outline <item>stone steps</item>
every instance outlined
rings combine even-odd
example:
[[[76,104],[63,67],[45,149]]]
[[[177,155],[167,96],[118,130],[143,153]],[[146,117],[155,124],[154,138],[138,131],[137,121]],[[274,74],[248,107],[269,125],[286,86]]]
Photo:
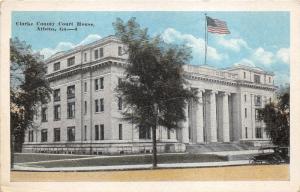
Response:
[[[250,150],[257,149],[257,147],[253,147],[253,146],[249,144],[239,143],[210,143],[206,144],[190,144],[186,145],[186,151],[189,153],[199,153],[212,152],[231,151],[235,151]]]

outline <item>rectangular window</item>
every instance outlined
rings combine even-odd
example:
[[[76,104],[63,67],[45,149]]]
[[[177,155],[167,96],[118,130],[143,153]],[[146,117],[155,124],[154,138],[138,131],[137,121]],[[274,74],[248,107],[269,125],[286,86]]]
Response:
[[[87,92],[87,82],[84,82],[84,92]]]
[[[99,90],[99,79],[95,79],[95,90]]]
[[[29,130],[28,133],[28,142],[33,142],[33,130]]]
[[[71,119],[75,117],[75,102],[71,102],[67,104],[68,119]]]
[[[99,53],[97,48],[95,51],[94,49],[94,56],[95,60],[99,58]]]
[[[47,142],[47,130],[46,129],[42,129],[41,132],[41,142]]]
[[[60,62],[56,62],[55,64],[54,62],[54,71],[60,70]]]
[[[262,138],[262,131],[261,127],[256,127],[255,131],[256,129],[256,135],[255,133],[256,138]]]
[[[84,56],[84,62],[88,61],[87,60],[87,53],[85,51]]]
[[[101,77],[100,80],[100,89],[104,89],[104,77]]]
[[[54,142],[56,142],[60,141],[60,128],[54,128]]]
[[[68,86],[67,89],[67,98],[70,99],[75,98],[75,85],[71,85],[73,86]]]
[[[118,56],[122,56],[122,47],[120,45],[118,48]]]
[[[246,79],[246,72],[244,72],[244,79]]]
[[[55,89],[53,93],[54,101],[60,101],[60,89]]]
[[[101,124],[100,127],[100,140],[104,140],[104,124]]]
[[[269,83],[271,83],[271,77],[267,78],[269,79]]]
[[[67,59],[67,65],[70,66],[75,64],[75,57],[74,56]]]
[[[255,120],[258,121],[259,121],[259,110],[257,109],[255,109]]]
[[[95,125],[95,140],[99,140],[100,138],[100,134],[99,125]]]
[[[99,112],[99,100],[97,98],[95,101],[95,112]]]
[[[87,126],[85,124],[84,129],[84,139],[86,142],[87,138]]]
[[[149,128],[145,128],[141,126],[139,126],[139,139],[151,139],[151,129]]]
[[[68,127],[67,130],[67,141],[75,141],[75,127]]]
[[[247,108],[245,108],[245,118],[247,118]]]
[[[104,110],[104,99],[102,97],[100,100],[100,111],[103,112]]]
[[[262,100],[261,96],[255,96],[254,99],[255,106],[261,106],[262,102]]]
[[[170,139],[171,137],[171,131],[168,127],[167,129],[167,139]]]
[[[54,121],[60,120],[61,118],[61,109],[60,105],[55,105],[54,108]]]
[[[87,101],[84,101],[84,115],[88,114],[87,113]]]
[[[256,83],[260,83],[260,75],[254,75],[254,82]]]
[[[122,97],[118,97],[118,110],[122,110]]]
[[[122,140],[123,138],[123,133],[122,124],[119,124],[119,140]]]
[[[47,107],[42,107],[41,114],[42,112],[42,122],[46,122],[47,120]]]
[[[244,98],[244,102],[247,102],[247,95],[245,93]]]
[[[248,129],[249,128],[245,127],[245,138],[248,138]]]
[[[103,49],[104,48],[101,48],[99,49],[100,53],[100,58],[104,56]]]

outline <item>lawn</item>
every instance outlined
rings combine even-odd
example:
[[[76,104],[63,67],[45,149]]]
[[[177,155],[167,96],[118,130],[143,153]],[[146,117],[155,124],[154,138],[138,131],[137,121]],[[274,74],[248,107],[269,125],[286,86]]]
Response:
[[[55,167],[71,167],[94,166],[99,166],[122,165],[127,165],[148,164],[152,164],[152,155],[139,155],[137,156],[115,156],[103,157],[99,156],[99,158],[82,159],[78,158],[70,160],[65,160],[49,162],[42,162],[30,163],[29,166],[36,166],[48,168]],[[205,162],[209,162],[228,161],[227,157],[219,156],[215,155],[201,154],[158,154],[158,163],[190,163]]]
[[[85,158],[88,156],[80,155],[70,155],[66,154],[62,155],[46,154],[41,154],[35,153],[37,154],[27,153],[29,154],[23,153],[16,153],[18,154],[14,154],[14,162],[17,163],[35,162],[40,161],[56,160],[65,159],[72,159],[81,158]]]

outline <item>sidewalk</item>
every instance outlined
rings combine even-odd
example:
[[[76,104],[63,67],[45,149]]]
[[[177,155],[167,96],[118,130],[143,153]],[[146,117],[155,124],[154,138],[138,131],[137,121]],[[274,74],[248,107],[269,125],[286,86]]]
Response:
[[[143,164],[139,165],[129,165],[107,166],[96,166],[74,167],[66,167],[54,168],[32,167],[28,167],[20,165],[14,165],[14,171],[35,171],[39,172],[58,171],[101,171],[122,170],[134,170],[147,169],[151,169],[153,165],[149,164]],[[214,162],[192,163],[180,163],[162,164],[158,164],[158,168],[189,168],[194,167],[192,168],[201,167],[211,167],[228,166],[241,165],[245,165],[249,164],[249,160],[242,160],[238,161],[230,161]]]

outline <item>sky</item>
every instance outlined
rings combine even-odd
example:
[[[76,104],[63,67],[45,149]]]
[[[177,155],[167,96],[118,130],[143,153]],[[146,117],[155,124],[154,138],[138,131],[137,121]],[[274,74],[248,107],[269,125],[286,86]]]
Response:
[[[12,38],[17,37],[31,45],[33,51],[38,51],[46,57],[46,58],[57,52],[71,49],[77,46],[89,43],[115,33],[112,24],[118,17],[125,21],[135,16],[137,21],[143,28],[148,28],[148,31],[151,36],[160,35],[165,42],[177,44],[184,44],[192,48],[192,58],[189,63],[193,65],[203,65],[204,61],[204,57],[205,13],[212,18],[222,20],[226,22],[231,33],[227,35],[208,34],[208,43],[207,64],[217,68],[224,68],[240,64],[259,67],[267,71],[274,72],[275,76],[275,83],[278,85],[283,85],[290,82],[290,68],[289,61],[290,39],[290,17],[289,12],[185,12],[147,12],[143,11],[135,12],[44,12],[13,12],[12,17]],[[89,23],[94,26],[77,27],[77,30],[59,31],[59,22],[64,23],[73,23],[75,26],[77,22]],[[37,23],[53,23],[56,31],[41,31],[37,30]],[[28,22],[33,24],[32,26],[20,25],[20,22],[24,23]],[[70,26],[66,28],[74,28],[74,26]]]

